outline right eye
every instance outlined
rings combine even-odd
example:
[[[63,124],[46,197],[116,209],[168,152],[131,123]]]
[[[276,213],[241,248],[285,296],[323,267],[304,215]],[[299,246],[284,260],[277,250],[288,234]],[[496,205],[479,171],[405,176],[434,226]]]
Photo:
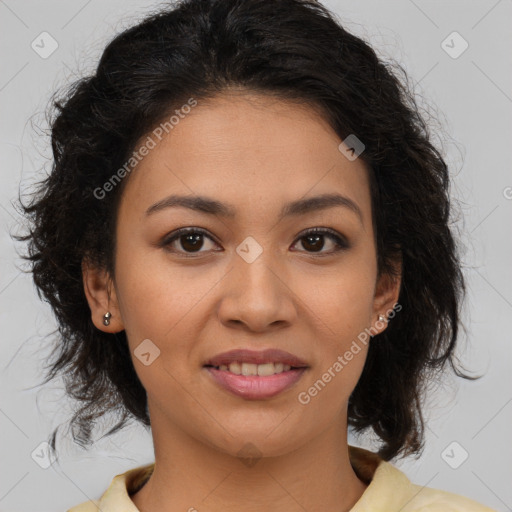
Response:
[[[201,228],[189,227],[191,228],[182,228],[166,236],[162,241],[161,245],[166,251],[183,255],[186,257],[194,257],[193,254],[196,253],[201,254],[209,251],[201,251],[204,245],[204,237],[216,244],[212,237],[208,235],[206,231]],[[176,248],[176,246],[181,246],[181,250]]]

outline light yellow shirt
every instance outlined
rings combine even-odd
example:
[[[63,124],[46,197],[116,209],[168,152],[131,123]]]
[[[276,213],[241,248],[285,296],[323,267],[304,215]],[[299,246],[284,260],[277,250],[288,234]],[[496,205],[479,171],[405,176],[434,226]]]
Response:
[[[349,446],[349,453],[351,465],[359,478],[368,485],[363,494],[351,510],[352,512],[497,512],[473,500],[451,493],[414,484],[410,481],[404,473],[390,463],[383,460],[375,453],[353,446]],[[129,496],[135,494],[149,479],[153,471],[154,463],[145,465],[135,468],[114,477],[110,485],[99,500],[91,500],[71,508],[66,512],[140,512]]]

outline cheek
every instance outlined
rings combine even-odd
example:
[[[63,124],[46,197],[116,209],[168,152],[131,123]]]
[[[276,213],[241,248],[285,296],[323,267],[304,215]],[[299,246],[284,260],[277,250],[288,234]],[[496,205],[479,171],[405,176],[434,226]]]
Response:
[[[291,286],[294,291],[298,294],[313,316],[319,320],[319,324],[327,337],[344,340],[357,336],[361,331],[370,326],[372,320],[376,267],[374,260],[370,257],[354,253],[341,261],[339,265],[321,272],[297,273]]]
[[[167,389],[174,387],[179,391],[179,382],[190,382],[190,368],[197,364],[197,340],[201,338],[201,332],[212,313],[207,309],[210,303],[208,299],[226,273],[222,268],[184,268],[172,263],[163,251],[119,244],[119,250],[123,257],[117,259],[116,272],[116,288],[121,313],[135,369],[144,387],[158,394],[161,390],[164,383]],[[138,354],[144,353],[142,347],[148,347],[148,351],[158,355],[148,367],[142,359],[138,359]]]
[[[361,253],[348,257],[334,270],[329,274],[317,275],[314,280],[304,274],[297,278],[294,290],[298,290],[308,308],[311,320],[315,322],[317,331],[311,340],[316,358],[308,379],[301,387],[297,397],[299,404],[307,407],[307,411],[315,417],[334,417],[347,405],[349,397],[356,385],[363,370],[370,340],[367,333],[372,321],[373,302],[376,268],[374,259]]]
[[[337,417],[345,411],[351,394],[358,382],[365,364],[370,339],[366,331],[369,327],[371,320],[373,283],[371,279],[354,279],[352,274],[345,276],[339,273],[336,280],[326,280],[323,286],[315,288],[313,293],[306,294],[308,307],[317,319],[317,332],[313,333],[312,342],[315,363],[312,367],[309,376],[298,389],[296,399],[308,417],[327,423],[334,422]]]
[[[195,323],[191,324],[190,318],[197,318],[196,310],[208,287],[209,281],[214,285],[216,279],[190,279],[185,272],[179,272],[164,264],[149,251],[135,250],[123,252],[125,256],[118,258],[116,268],[116,290],[121,314],[135,370],[143,386],[153,398],[160,397],[164,404],[171,393],[175,397],[180,395],[180,382],[186,381],[186,372],[191,358],[190,343],[194,336]]]
[[[350,396],[358,382],[364,366],[368,348],[361,344],[356,355],[351,350],[339,351],[339,355],[326,362],[324,366],[313,371],[311,377],[297,391],[296,399],[299,407],[305,416],[320,424],[334,424],[339,417],[344,417],[347,409]],[[347,353],[351,354],[349,361],[346,357]]]
[[[365,332],[371,325],[373,287],[371,282],[353,282],[340,280],[339,282],[333,282],[314,293],[308,293],[308,306],[318,320],[317,325],[322,334],[314,338],[315,351],[318,355],[318,366],[314,371],[319,374],[323,373],[337,361],[339,356],[343,357],[347,355],[346,359],[347,363],[343,362],[343,377],[337,377],[338,382],[346,378],[350,380],[357,379],[364,365],[368,339]],[[337,374],[341,374],[338,370]]]
[[[191,279],[192,273],[170,263],[163,251],[133,243],[128,240],[124,243],[120,242],[116,264],[116,291],[127,335],[134,340],[141,338],[153,338],[160,341],[171,335],[173,331],[178,331],[183,325],[182,321],[187,315],[201,300],[207,291],[215,285],[215,275],[194,273],[195,278]]]

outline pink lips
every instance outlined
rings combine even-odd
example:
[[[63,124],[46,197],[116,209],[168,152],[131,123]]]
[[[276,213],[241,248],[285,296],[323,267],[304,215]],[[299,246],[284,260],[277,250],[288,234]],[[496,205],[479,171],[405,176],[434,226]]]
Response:
[[[306,368],[295,369],[268,376],[249,376],[237,375],[230,372],[217,369],[209,366],[207,369],[217,383],[227,390],[236,395],[246,399],[255,400],[269,398],[274,396],[282,392],[290,387],[300,379]]]
[[[212,358],[205,364],[205,368],[216,382],[220,386],[233,394],[249,400],[259,400],[272,397],[290,388],[300,379],[307,368],[307,364],[302,360],[292,354],[276,349],[269,349],[262,351],[255,351],[239,349],[220,354]],[[250,375],[250,376],[239,375],[217,368],[223,365],[229,366],[232,362],[262,364],[269,362],[286,364],[292,367],[290,370],[267,376]]]

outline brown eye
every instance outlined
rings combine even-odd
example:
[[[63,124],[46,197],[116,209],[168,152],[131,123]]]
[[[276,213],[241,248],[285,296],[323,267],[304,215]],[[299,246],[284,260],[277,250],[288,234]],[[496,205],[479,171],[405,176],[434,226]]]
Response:
[[[334,231],[327,229],[313,228],[302,234],[298,241],[301,241],[301,246],[308,252],[315,253],[320,253],[321,255],[334,253],[344,249],[348,249],[349,245],[345,238],[341,236]],[[322,252],[326,244],[325,238],[331,239],[332,249]]]
[[[196,252],[200,250],[204,243],[203,236],[205,235],[201,234],[187,234],[181,235],[178,239],[180,242],[181,246],[185,251],[190,252]]]
[[[195,254],[207,253],[213,250],[219,250],[209,247],[207,242],[205,251],[205,241],[218,245],[212,237],[208,235],[206,231],[201,228],[191,228],[182,228],[164,238],[160,245],[167,251],[173,253],[185,256],[194,257]],[[299,237],[294,245],[300,242],[304,250],[308,253],[313,254],[317,253],[320,256],[326,256],[349,248],[350,246],[346,239],[335,231],[328,229],[311,228],[305,232]],[[323,250],[326,246],[328,250]],[[326,243],[327,238],[330,242]]]
[[[214,243],[216,242],[203,230],[198,228],[182,228],[164,239],[161,245],[167,250],[171,252],[185,254],[204,253],[209,251],[201,251],[205,244],[205,238]]]

